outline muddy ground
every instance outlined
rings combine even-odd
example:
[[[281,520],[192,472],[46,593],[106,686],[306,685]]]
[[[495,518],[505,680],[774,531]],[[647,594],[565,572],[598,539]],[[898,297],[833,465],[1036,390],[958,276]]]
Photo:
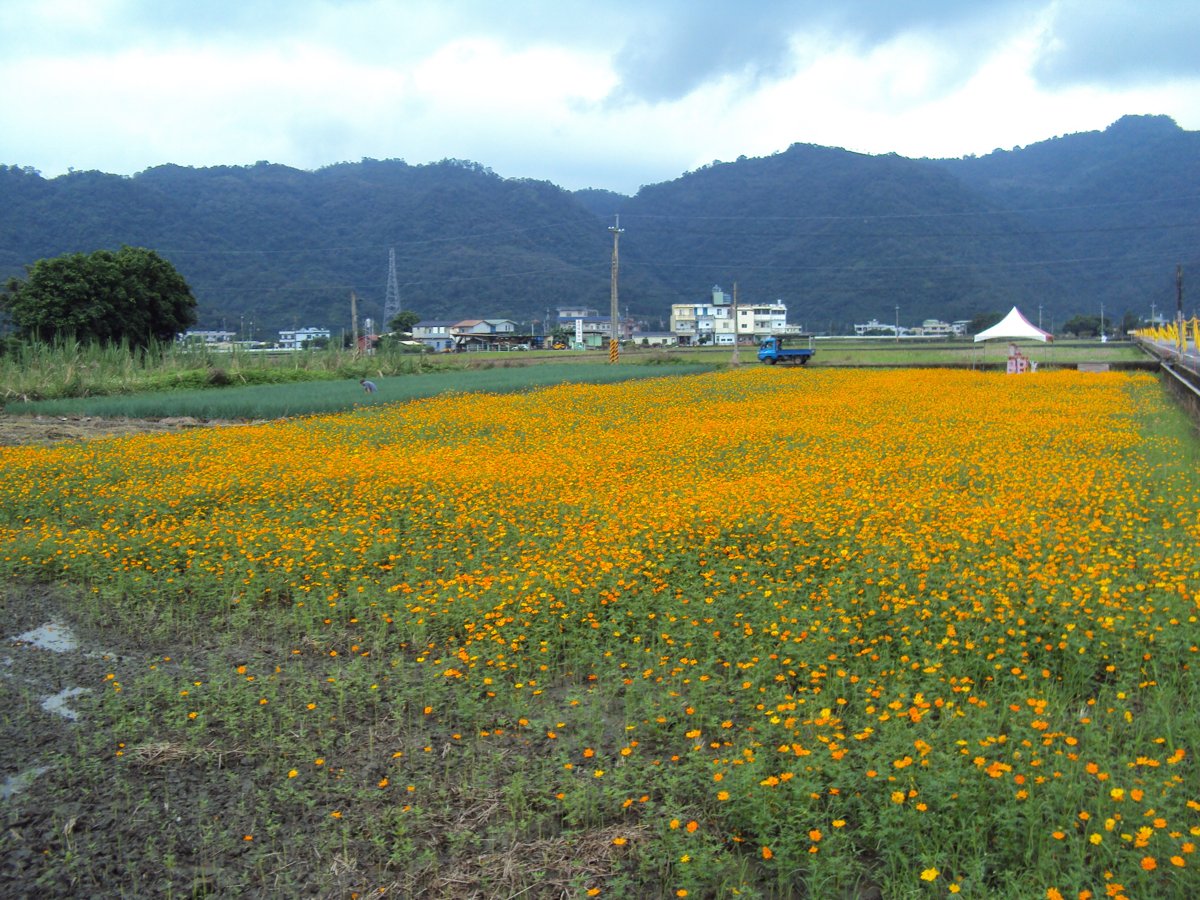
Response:
[[[212,424],[189,417],[179,417],[156,420],[128,419],[108,419],[92,417],[18,416],[0,414],[0,446],[45,445],[138,434],[180,431]]]
[[[110,827],[115,810],[102,797],[85,801],[51,785],[68,786],[70,775],[60,769],[87,723],[81,720],[80,707],[120,662],[121,652],[101,646],[111,635],[81,634],[65,615],[67,608],[50,588],[10,587],[0,590],[0,744],[6,750],[0,758],[0,891],[7,897],[68,897],[80,888],[77,878],[50,876],[55,867],[47,864],[81,832]]]
[[[170,658],[121,629],[73,616],[72,592],[66,587],[0,585],[0,820],[0,896],[7,898],[114,898],[287,896],[366,897],[378,883],[359,870],[353,858],[306,857],[302,850],[284,859],[274,849],[223,835],[222,821],[245,817],[245,807],[257,801],[251,786],[260,775],[257,763],[234,748],[198,748],[167,741],[120,742],[122,727],[104,706],[104,695],[123,683],[134,689],[148,657]],[[296,847],[308,846],[312,823],[293,822]]]
[[[147,738],[162,722],[154,707],[164,700],[143,689],[153,667],[178,684],[205,678],[201,671],[229,670],[237,658],[284,663],[293,651],[247,636],[239,647],[186,645],[178,662],[169,646],[93,616],[75,616],[80,597],[68,586],[0,585],[0,771],[0,898],[135,898],[427,898],[431,900],[489,900],[494,896],[543,900],[582,895],[586,886],[613,882],[623,866],[615,839],[639,841],[640,826],[620,821],[565,835],[557,806],[535,790],[524,800],[528,821],[515,831],[506,823],[508,795],[500,782],[463,786],[460,773],[444,761],[455,750],[447,729],[370,730],[357,707],[346,709],[327,745],[344,766],[292,796],[269,742],[248,744],[226,739],[215,726],[211,740],[189,741],[167,732]],[[402,803],[378,790],[351,792],[335,787],[343,773],[367,773],[372,784],[386,772],[392,746],[406,751],[414,778],[445,769],[417,820],[407,817]],[[498,779],[519,768],[529,741],[513,739],[480,764]],[[351,803],[354,826],[331,825],[330,809]],[[111,693],[118,685],[126,690],[119,705]],[[440,746],[438,753],[421,754],[420,747]]]
[[[125,729],[104,698],[119,684],[137,692],[149,659],[171,668],[170,654],[121,628],[75,615],[72,588],[36,585],[0,585],[0,772],[0,897],[31,898],[284,897],[410,896],[396,877],[358,863],[362,851],[354,841],[330,846],[324,813],[274,807],[260,792],[264,754],[228,745],[196,746],[170,741],[120,740]],[[229,823],[250,820],[256,812],[274,823],[287,823],[286,834],[229,835]]]

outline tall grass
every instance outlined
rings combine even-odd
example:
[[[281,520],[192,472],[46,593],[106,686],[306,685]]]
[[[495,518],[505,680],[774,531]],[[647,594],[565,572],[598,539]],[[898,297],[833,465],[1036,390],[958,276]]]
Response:
[[[36,400],[99,396],[181,388],[200,388],[233,384],[255,384],[313,380],[375,377],[449,368],[449,363],[395,347],[381,349],[369,357],[341,348],[292,352],[252,351],[239,348],[221,352],[208,347],[171,343],[153,344],[146,348],[134,348],[125,343],[109,345],[62,340],[50,344],[9,342],[0,354],[0,402],[9,407]]]
[[[467,369],[521,369],[549,362],[561,369],[607,363],[607,354],[522,354],[491,352],[460,354],[428,354],[385,344],[368,356],[345,348],[307,349],[300,351],[215,350],[203,345],[155,344],[143,349],[123,344],[106,346],[61,340],[51,344],[11,342],[0,346],[0,407],[9,413],[71,413],[85,411],[95,415],[197,415],[150,399],[147,408],[172,410],[166,413],[113,413],[93,411],[90,405],[48,408],[34,405],[37,401],[103,397],[149,392],[208,389],[218,387],[291,384],[318,381],[340,382],[368,378],[376,381],[402,375],[444,373],[451,378]],[[655,351],[624,354],[620,362],[647,365],[693,363],[706,370],[725,361],[698,359]],[[566,380],[599,381],[622,380],[604,376],[566,379],[558,375],[532,376],[530,382],[537,385]],[[216,407],[237,407],[242,401],[211,401]],[[285,408],[296,410],[286,392],[279,395]],[[310,411],[347,408],[344,402],[333,406],[317,406]],[[411,396],[429,396],[423,391]]]

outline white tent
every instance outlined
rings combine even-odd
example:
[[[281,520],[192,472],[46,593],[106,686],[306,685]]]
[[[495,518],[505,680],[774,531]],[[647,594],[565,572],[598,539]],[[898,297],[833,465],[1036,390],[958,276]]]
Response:
[[[1044,342],[1053,340],[1053,335],[1031,324],[1021,313],[1015,305],[1004,319],[995,325],[976,334],[974,338],[975,342],[985,341],[991,339],[1030,339]]]

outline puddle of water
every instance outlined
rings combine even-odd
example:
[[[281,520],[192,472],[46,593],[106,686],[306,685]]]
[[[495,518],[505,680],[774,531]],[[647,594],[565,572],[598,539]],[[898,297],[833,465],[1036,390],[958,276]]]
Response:
[[[71,721],[77,721],[80,714],[67,705],[68,701],[81,694],[89,692],[86,688],[74,687],[65,689],[54,695],[43,698],[41,704],[42,708],[48,712],[57,714]]]
[[[79,649],[79,640],[66,624],[55,622],[51,622],[9,639],[13,642],[19,642],[55,652],[69,652]]]
[[[0,785],[0,800],[7,800],[29,787],[38,777],[49,770],[50,766],[38,766],[10,776]]]

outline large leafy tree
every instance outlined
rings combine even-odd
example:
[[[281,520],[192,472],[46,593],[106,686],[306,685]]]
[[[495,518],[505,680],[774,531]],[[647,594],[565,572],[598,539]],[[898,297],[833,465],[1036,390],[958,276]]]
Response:
[[[1063,332],[1081,337],[1089,337],[1101,334],[1101,316],[1081,314],[1073,317],[1064,322],[1062,328]],[[1106,332],[1111,329],[1111,321],[1106,321],[1103,326]]]
[[[20,336],[46,341],[63,338],[104,343],[127,341],[134,346],[145,346],[154,340],[167,341],[196,322],[196,301],[187,283],[170,262],[149,249],[124,246],[119,251],[99,250],[90,254],[76,253],[38,261],[26,268],[26,279],[11,278],[0,297],[0,305],[7,311]]]
[[[412,310],[401,310],[391,321],[388,326],[392,331],[406,333],[411,333],[414,326],[422,320],[420,314]]]

